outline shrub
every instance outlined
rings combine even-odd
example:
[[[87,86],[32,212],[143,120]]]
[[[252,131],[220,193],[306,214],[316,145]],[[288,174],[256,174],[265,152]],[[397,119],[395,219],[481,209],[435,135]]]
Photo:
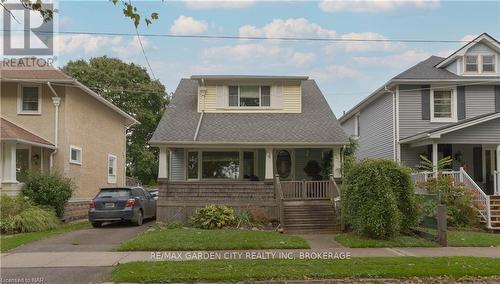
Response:
[[[236,221],[235,213],[233,208],[225,206],[209,204],[202,208],[197,209],[195,213],[191,217],[190,222],[193,226],[204,229],[208,229],[221,228],[234,225]]]
[[[411,178],[411,173],[409,169],[401,166],[394,162],[385,160],[365,160],[359,163],[352,162],[349,166],[349,170],[345,174],[345,181],[343,187],[343,217],[345,222],[350,225],[358,233],[367,237],[380,238],[389,238],[399,234],[400,231],[407,232],[412,227],[416,225],[418,217],[413,182]]]
[[[477,210],[474,205],[473,193],[461,184],[455,184],[452,177],[439,174],[437,178],[432,178],[423,184],[425,189],[429,192],[432,193],[440,194],[442,203],[446,205],[447,217],[448,226],[455,227],[470,227],[477,226],[479,221]]]
[[[360,163],[352,164],[345,178],[345,182],[343,186],[342,195],[343,212],[346,222],[359,234],[366,237],[384,239],[394,237],[399,233],[401,226],[401,214],[399,210],[396,196],[394,193],[390,179],[386,175],[382,161],[378,160],[366,160]]]
[[[0,228],[1,232],[7,234],[31,232],[48,230],[56,228],[60,225],[59,220],[55,214],[53,209],[35,205],[26,197],[18,196],[20,197],[11,197],[3,194],[0,198],[1,211],[0,222]]]
[[[55,174],[29,173],[28,177],[22,190],[22,194],[28,197],[37,204],[53,207],[58,217],[62,217],[64,212],[64,208],[72,194],[74,185],[71,179],[63,177],[57,173]]]

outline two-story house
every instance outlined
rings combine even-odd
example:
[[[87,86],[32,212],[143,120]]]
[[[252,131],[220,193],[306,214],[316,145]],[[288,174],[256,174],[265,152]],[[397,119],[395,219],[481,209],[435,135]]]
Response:
[[[19,193],[23,182],[29,172],[57,172],[72,179],[76,188],[71,201],[83,201],[93,198],[101,186],[125,186],[126,129],[137,121],[135,119],[85,86],[57,69],[48,67],[3,66],[0,70],[0,120],[0,187],[1,193],[14,195]]]
[[[480,194],[493,195],[500,195],[500,106],[500,43],[488,34],[482,34],[446,58],[432,56],[394,77],[342,116],[339,120],[345,131],[350,135],[357,137],[359,146],[357,154],[358,159],[371,158],[380,158],[394,160],[410,167],[416,167],[422,155],[430,159],[436,168],[439,159],[448,156],[453,159],[453,170],[459,171],[461,167],[471,180],[471,187],[478,189]]]
[[[160,197],[158,203],[158,219],[164,221],[180,220],[184,222],[196,208],[212,203],[238,207],[257,207],[266,211],[270,219],[279,219],[281,201],[302,201],[307,200],[317,202],[330,201],[333,177],[340,178],[341,148],[349,141],[320,90],[314,81],[302,76],[226,76],[206,75],[182,79],[150,142],[160,148],[159,169]],[[281,187],[276,191],[276,178]],[[293,226],[291,221],[287,224],[290,230]],[[315,205],[302,203],[303,207]]]

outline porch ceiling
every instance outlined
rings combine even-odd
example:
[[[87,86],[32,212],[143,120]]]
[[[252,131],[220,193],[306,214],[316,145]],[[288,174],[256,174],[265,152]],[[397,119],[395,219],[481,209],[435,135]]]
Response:
[[[32,144],[47,148],[53,148],[55,147],[52,143],[26,130],[3,118],[0,118],[0,136],[2,141],[16,141],[21,143]]]

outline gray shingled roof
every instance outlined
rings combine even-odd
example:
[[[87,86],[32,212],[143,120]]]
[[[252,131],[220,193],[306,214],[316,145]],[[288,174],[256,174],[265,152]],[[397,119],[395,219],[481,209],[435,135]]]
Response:
[[[289,143],[346,144],[348,140],[347,136],[342,129],[317,85],[313,80],[302,81],[303,109],[302,113],[205,113],[201,124],[196,143],[236,143]],[[197,112],[197,80],[181,79],[170,105],[165,112],[151,140],[152,144],[167,143],[194,142],[193,140],[199,119],[201,114]]]

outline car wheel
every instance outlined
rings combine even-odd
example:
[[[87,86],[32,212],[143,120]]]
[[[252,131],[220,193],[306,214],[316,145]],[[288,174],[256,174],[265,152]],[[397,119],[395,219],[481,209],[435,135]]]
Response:
[[[141,226],[143,223],[143,214],[142,210],[139,210],[138,213],[137,221],[136,221],[133,223],[137,226]]]
[[[100,228],[102,225],[102,223],[100,222],[91,222],[91,225],[95,228]]]

